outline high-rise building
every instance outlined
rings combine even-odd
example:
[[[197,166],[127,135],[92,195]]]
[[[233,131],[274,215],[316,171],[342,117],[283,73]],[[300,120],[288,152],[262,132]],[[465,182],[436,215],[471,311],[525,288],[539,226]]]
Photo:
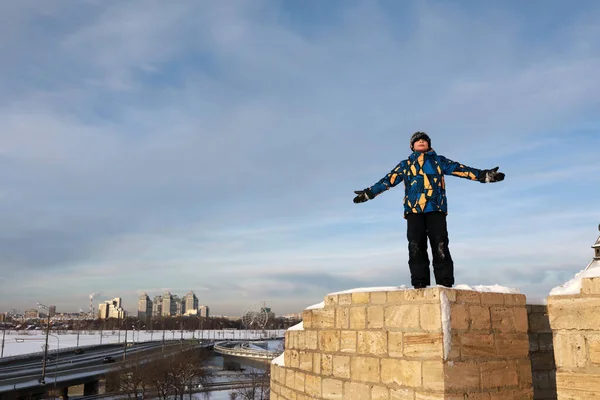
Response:
[[[176,306],[173,302],[173,294],[172,296],[170,292],[165,292],[162,297],[162,315],[165,316],[170,316],[175,315],[176,307]]]
[[[163,297],[160,295],[158,295],[154,297],[153,302],[152,314],[154,317],[158,317],[162,315],[162,303]]]
[[[54,305],[50,305],[49,308],[49,316],[52,317],[56,315],[56,306]]]
[[[185,296],[184,300],[185,302],[185,311],[184,309],[185,314],[191,314],[194,312],[191,310],[197,310],[199,305],[197,296],[195,295],[193,291],[190,290]]]
[[[144,293],[139,297],[138,306],[138,319],[146,321],[145,320],[152,315],[152,302],[149,297],[146,293]]]
[[[185,302],[179,296],[175,295],[174,294],[173,299],[173,300],[171,304],[171,315],[174,316],[179,316],[183,315],[184,311]]]
[[[24,311],[24,315],[26,319],[39,319],[40,317],[40,313],[38,309],[33,308]]]
[[[200,305],[198,308],[198,315],[202,316],[200,317],[208,318],[209,316],[209,307],[205,305]]]
[[[98,308],[99,310],[99,319],[114,318],[120,319],[124,318],[125,311],[122,307],[121,298],[114,298],[111,300],[105,301],[104,303],[100,303]]]

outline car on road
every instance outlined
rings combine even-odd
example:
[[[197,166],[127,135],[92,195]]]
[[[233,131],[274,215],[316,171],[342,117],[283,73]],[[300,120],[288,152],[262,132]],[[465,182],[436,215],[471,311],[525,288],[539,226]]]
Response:
[[[102,361],[104,363],[114,363],[115,361],[115,359],[113,357],[109,356],[105,357],[104,357]]]
[[[77,348],[74,352],[76,354],[83,354],[84,352],[85,351],[81,348]]]

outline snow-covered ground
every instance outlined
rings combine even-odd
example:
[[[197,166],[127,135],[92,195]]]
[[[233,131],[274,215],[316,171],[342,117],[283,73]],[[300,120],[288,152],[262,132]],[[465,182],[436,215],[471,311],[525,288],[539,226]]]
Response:
[[[101,336],[99,331],[81,331],[78,338],[77,332],[59,333],[51,333],[48,339],[49,350],[53,351],[77,347],[78,342],[80,347],[114,343],[123,343],[125,339],[125,331],[103,331]],[[182,335],[184,339],[200,338],[214,340],[234,339],[238,340],[253,339],[262,339],[283,336],[285,330],[262,331],[258,330],[224,330],[182,331],[173,331],[169,330],[165,332],[165,340],[181,339]],[[34,331],[12,331],[8,330],[5,332],[3,357],[42,352],[45,340],[45,334],[42,330]],[[127,331],[127,342],[161,341],[163,336],[163,330],[155,330],[154,332],[146,331]],[[0,331],[0,342],[3,335]]]

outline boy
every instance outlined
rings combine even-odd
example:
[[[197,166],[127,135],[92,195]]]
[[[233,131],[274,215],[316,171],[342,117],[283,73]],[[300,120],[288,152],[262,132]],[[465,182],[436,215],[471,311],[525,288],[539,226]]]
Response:
[[[444,175],[452,175],[485,183],[502,181],[506,175],[498,171],[498,167],[490,170],[481,170],[462,165],[436,153],[431,147],[431,138],[424,132],[417,132],[412,135],[410,142],[412,153],[407,159],[400,162],[394,169],[378,182],[369,188],[355,192],[354,203],[361,203],[371,199],[403,181],[405,186],[404,209],[404,216],[407,221],[407,234],[409,254],[409,267],[411,275],[411,283],[414,288],[424,288],[430,285],[429,259],[427,252],[427,237],[432,247],[433,265],[435,280],[438,285],[449,287],[454,286],[454,268],[448,245],[449,241],[446,222],[447,208]]]

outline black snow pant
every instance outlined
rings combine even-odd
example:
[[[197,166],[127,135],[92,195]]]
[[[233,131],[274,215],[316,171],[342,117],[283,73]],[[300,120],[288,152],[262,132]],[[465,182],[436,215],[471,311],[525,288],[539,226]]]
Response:
[[[449,241],[448,236],[446,218],[446,214],[441,212],[428,212],[430,213],[407,214],[407,233],[409,256],[409,265],[411,276],[411,283],[413,287],[418,288],[426,287],[430,285],[430,276],[429,261],[427,250],[427,241],[428,237],[432,248],[434,276],[437,284],[450,287],[454,284],[454,270],[453,261],[450,254],[448,246]]]

